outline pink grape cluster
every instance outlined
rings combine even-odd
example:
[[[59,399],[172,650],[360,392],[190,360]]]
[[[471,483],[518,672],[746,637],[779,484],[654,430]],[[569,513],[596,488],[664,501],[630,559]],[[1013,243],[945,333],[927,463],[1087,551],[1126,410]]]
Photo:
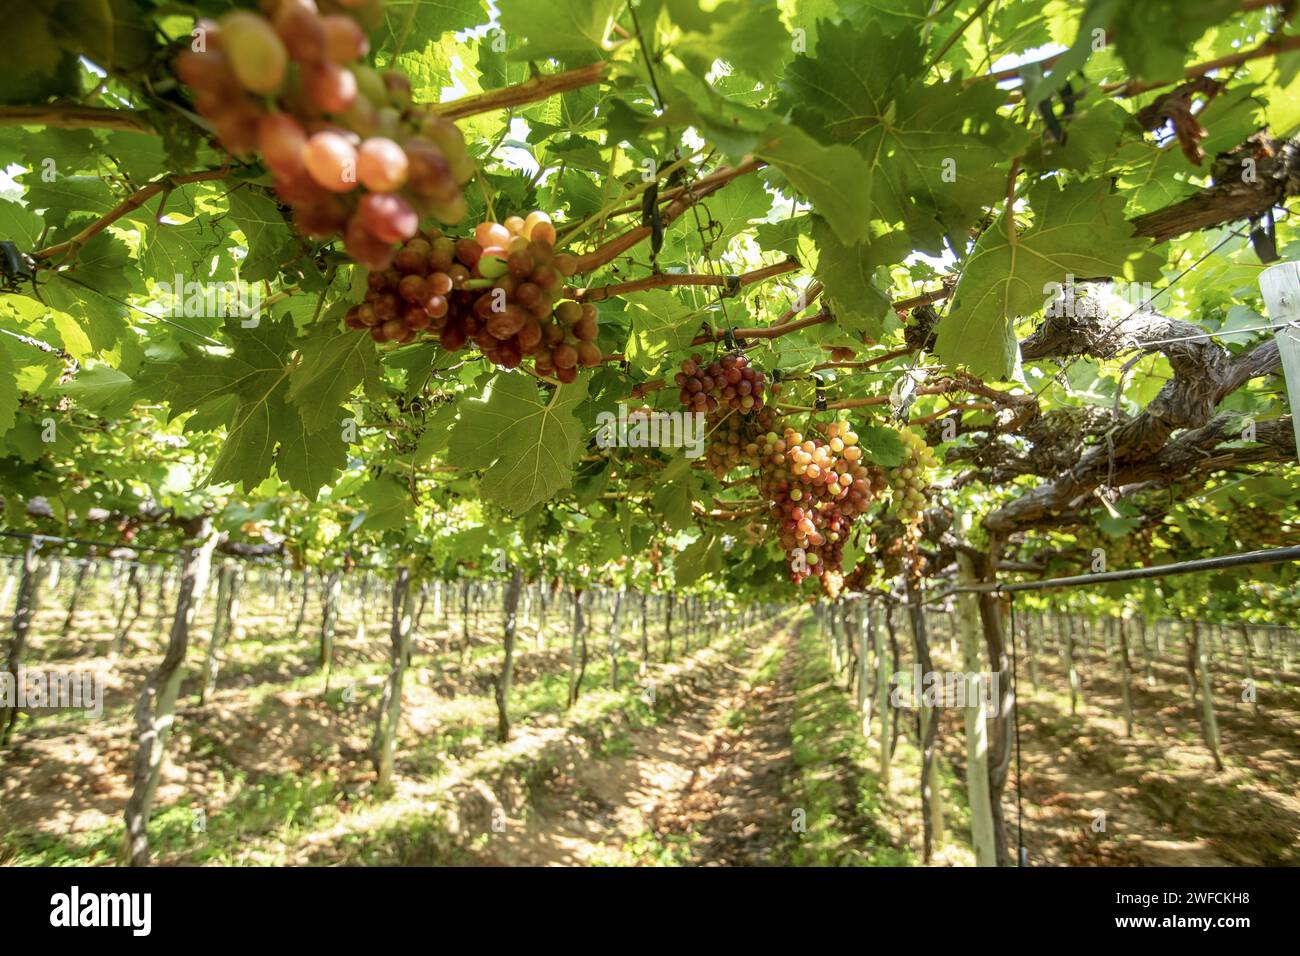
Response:
[[[241,157],[258,156],[273,175],[278,196],[293,209],[293,221],[302,234],[322,241],[342,235],[348,254],[371,271],[389,268],[399,244],[415,236],[423,218],[454,224],[464,219],[468,209],[461,188],[476,172],[459,129],[450,120],[412,109],[411,87],[405,76],[394,69],[381,74],[363,62],[370,45],[362,22],[382,22],[383,0],[347,0],[324,14],[315,0],[268,0],[261,15],[244,9],[226,14],[217,22],[199,21],[192,47],[178,55],[175,72],[194,93],[196,107],[226,149]]]

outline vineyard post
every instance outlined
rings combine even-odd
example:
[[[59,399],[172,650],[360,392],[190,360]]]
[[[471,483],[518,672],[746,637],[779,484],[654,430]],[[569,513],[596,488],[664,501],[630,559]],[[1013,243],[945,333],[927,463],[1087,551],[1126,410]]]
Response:
[[[1036,693],[1038,689],[1038,663],[1037,656],[1039,639],[1042,635],[1043,623],[1043,615],[1040,613],[1026,620],[1024,631],[1026,638],[1026,655],[1031,686]]]
[[[861,717],[864,737],[870,735],[871,708],[868,704],[868,681],[870,636],[867,610],[863,601],[856,604],[856,632],[858,636],[856,700],[857,709]]]
[[[304,568],[301,574],[301,591],[297,616],[291,638],[291,642],[296,642],[305,621],[307,606],[310,594],[310,569]]]
[[[1194,714],[1198,713],[1199,681],[1197,670],[1199,654],[1199,633],[1193,620],[1190,628],[1186,620],[1179,620],[1179,631],[1183,641],[1184,657],[1184,670],[1187,682],[1190,705]]]
[[[16,559],[9,559],[5,561],[4,586],[0,593],[0,614],[4,614],[16,588],[18,580],[18,575],[16,568],[21,562],[21,558]]]
[[[971,843],[977,866],[998,866],[998,860],[990,788],[988,727],[983,703],[985,678],[982,669],[980,646],[982,627],[977,594],[957,594],[955,629],[959,635],[964,687],[962,699],[966,746],[966,778],[970,820]],[[962,585],[974,585],[980,580],[971,556],[959,551],[956,556],[959,580]]]
[[[610,669],[611,689],[616,691],[618,687],[619,667],[619,656],[621,633],[621,620],[626,588],[620,587],[617,592],[609,625],[609,632],[607,649],[610,661]]]
[[[37,538],[29,540],[22,557],[18,594],[12,620],[12,636],[6,657],[5,671],[14,678],[14,686],[17,686],[18,670],[23,663],[31,624],[35,616],[38,602],[38,550],[41,544]],[[18,709],[16,705],[0,709],[0,746],[7,746],[18,715]]]
[[[140,569],[139,561],[131,563],[122,592],[122,599],[118,615],[114,636],[110,645],[109,656],[114,659],[122,652],[130,629],[139,615],[141,601],[139,575]],[[131,593],[133,589],[136,594],[136,613],[131,619],[127,617],[131,604]]]
[[[1199,623],[1193,618],[1191,632],[1191,639],[1198,668],[1201,693],[1200,717],[1204,742],[1212,755],[1216,770],[1220,772],[1224,769],[1220,753],[1220,743],[1213,699],[1209,654],[1201,639]]]
[[[1133,712],[1131,692],[1131,668],[1127,630],[1127,620],[1121,613],[1118,622],[1118,635],[1120,655],[1120,672],[1122,703],[1125,726],[1125,736],[1131,738],[1133,734]]]
[[[213,621],[201,676],[201,684],[197,700],[198,705],[206,704],[215,691],[220,665],[220,653],[226,640],[235,627],[235,617],[238,611],[240,575],[235,562],[228,560],[223,562],[218,572],[218,588]]]
[[[88,557],[80,560],[77,573],[74,578],[64,620],[61,631],[62,636],[67,637],[72,631],[79,606],[84,593],[85,581],[91,566],[91,561]]]
[[[338,606],[342,588],[342,578],[340,569],[330,571],[325,582],[323,600],[322,621],[320,633],[318,663],[320,669],[326,670],[326,690],[328,690],[334,655],[334,640]]]
[[[461,610],[462,638],[459,650],[460,667],[463,672],[466,667],[470,644],[470,582],[469,578],[463,578],[461,588]]]
[[[575,587],[572,592],[573,618],[573,624],[571,636],[568,691],[566,709],[571,707],[576,703],[579,690],[580,679],[578,675],[579,657],[579,643],[583,625],[581,594],[581,589]]]
[[[901,663],[901,653],[893,617],[894,611],[894,604],[886,604],[884,618],[890,646],[890,657],[892,669],[890,673],[888,691],[892,707],[893,694],[897,687],[896,675],[900,673]],[[891,760],[894,755],[902,728],[901,714],[893,709],[890,721],[891,727],[889,749],[889,756]]]
[[[376,790],[387,793],[391,788],[394,743],[401,716],[402,692],[405,672],[409,662],[412,624],[410,581],[410,572],[407,566],[399,565],[395,576],[392,593],[390,636],[390,672],[381,697],[371,749],[371,756],[376,772]]]
[[[645,589],[641,588],[639,592],[640,604],[640,660],[638,676],[645,676],[650,660],[650,649],[648,633],[648,596]]]
[[[882,788],[888,788],[890,777],[890,761],[892,753],[892,736],[895,719],[891,697],[892,671],[882,641],[880,614],[874,603],[868,602],[867,611],[867,622],[876,663],[876,686],[877,708],[879,715],[879,730],[878,749],[880,765],[880,779]]]
[[[1146,685],[1150,688],[1155,686],[1153,654],[1152,653],[1152,641],[1148,641],[1147,617],[1141,614],[1138,618],[1139,634],[1144,656],[1144,676]]]
[[[665,612],[665,632],[666,646],[664,658],[665,663],[670,662],[672,655],[673,633],[672,629],[674,606],[676,598],[674,592],[668,591],[665,596],[666,605]]]
[[[1082,699],[1082,690],[1080,677],[1075,662],[1075,615],[1066,614],[1063,621],[1064,633],[1063,653],[1064,657],[1063,665],[1067,673],[1070,695],[1070,711],[1072,716],[1077,715],[1079,705]]]
[[[1251,695],[1252,712],[1257,717],[1259,712],[1258,705],[1258,688],[1256,684],[1253,664],[1252,643],[1248,625],[1240,621],[1237,626],[1243,649],[1245,678],[1253,691]]]
[[[157,613],[155,617],[156,633],[161,636],[167,617],[167,585],[171,569],[164,565],[159,568],[156,597],[157,607]]]
[[[938,716],[936,707],[926,704],[923,688],[917,686],[913,691],[921,725],[921,802],[924,825],[923,836],[923,860],[928,863],[932,860],[934,848],[943,842],[943,811],[938,768],[939,754],[937,746]],[[912,632],[917,661],[923,676],[935,673],[927,638],[920,587],[909,572],[904,571],[905,592],[908,600],[908,614]]]
[[[124,809],[125,829],[120,862],[134,867],[149,864],[148,822],[161,774],[167,740],[172,725],[175,702],[180,686],[191,627],[196,619],[206,588],[212,555],[219,539],[206,518],[196,543],[185,549],[176,609],[165,656],[146,681],[135,706],[137,749],[132,772],[132,792]]]

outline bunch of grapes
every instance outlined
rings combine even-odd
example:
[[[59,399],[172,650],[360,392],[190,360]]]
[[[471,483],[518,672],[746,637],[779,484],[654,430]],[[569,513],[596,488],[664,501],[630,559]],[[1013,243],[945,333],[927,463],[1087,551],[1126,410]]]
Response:
[[[675,383],[680,387],[679,397],[682,404],[695,411],[711,413],[723,408],[738,410],[746,412],[764,407],[767,387],[765,373],[750,366],[747,357],[742,354],[728,353],[706,366],[697,354],[683,361],[681,370],[675,377]]]
[[[1298,528],[1292,523],[1288,523],[1277,510],[1247,505],[1240,505],[1232,511],[1231,526],[1234,539],[1247,549],[1265,546],[1279,546],[1296,544]]]
[[[354,329],[368,329],[376,341],[410,342],[421,336],[437,337],[443,349],[455,352],[473,342],[489,360],[504,368],[517,368],[525,357],[532,357],[536,371],[567,383],[576,380],[578,366],[593,367],[604,359],[597,344],[598,312],[593,304],[561,299],[564,278],[574,273],[575,257],[554,251],[555,229],[546,212],[534,211],[525,218],[511,216],[502,223],[480,222],[473,237],[453,238],[431,228],[402,244],[389,268],[370,273],[365,301],[348,312],[345,324]]]
[[[904,459],[899,465],[889,470],[888,479],[893,495],[895,510],[906,527],[918,533],[927,496],[924,491],[928,484],[927,476],[936,463],[933,453],[921,435],[909,429],[904,429],[901,433],[904,450]]]
[[[258,155],[274,176],[278,196],[293,209],[294,226],[307,237],[325,241],[341,234],[348,254],[370,270],[382,271],[391,264],[397,244],[414,237],[423,218],[457,224],[468,210],[461,188],[476,172],[459,129],[451,121],[412,109],[410,83],[401,72],[390,70],[382,75],[361,61],[370,48],[362,21],[372,26],[383,20],[383,0],[338,0],[323,14],[315,0],[265,0],[264,15],[245,10],[228,13],[217,22],[199,21],[192,48],[181,53],[175,66],[178,75],[194,92],[197,111],[210,123],[223,146],[238,157]]]
[[[733,469],[744,464],[758,465],[763,437],[776,426],[776,415],[771,406],[764,406],[755,411],[745,412],[735,409],[721,409],[706,416],[706,432],[709,437],[706,449],[706,462],[709,469],[720,480]]]
[[[810,574],[821,578],[825,592],[837,591],[842,583],[842,549],[855,517],[863,513],[885,485],[882,473],[863,464],[858,437],[845,422],[832,422],[825,428],[825,437],[805,436],[788,426],[780,437],[773,431],[764,436],[760,449],[760,492],[769,502],[781,545],[791,560],[790,579],[799,584]]]

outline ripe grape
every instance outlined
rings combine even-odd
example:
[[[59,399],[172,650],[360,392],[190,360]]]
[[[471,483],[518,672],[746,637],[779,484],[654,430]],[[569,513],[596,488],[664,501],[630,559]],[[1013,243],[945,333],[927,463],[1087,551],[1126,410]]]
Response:
[[[349,192],[357,187],[356,171],[357,151],[342,134],[328,130],[315,133],[306,143],[303,150],[303,159],[307,170],[315,181],[325,189],[335,192]]]
[[[491,362],[510,369],[531,358],[536,372],[568,383],[575,380],[579,368],[594,367],[605,360],[596,342],[599,331],[597,306],[562,299],[562,278],[549,264],[556,256],[550,244],[522,236],[525,218],[512,217],[502,222],[478,223],[472,236],[451,237],[436,229],[411,233],[387,263],[369,276],[365,301],[350,311],[344,321],[350,328],[375,330],[372,313],[382,326],[395,317],[403,323],[405,333],[395,336],[381,329],[382,341],[406,342],[419,335],[437,336],[444,350],[457,351],[472,342]],[[369,193],[364,196],[358,218],[366,235],[385,240],[395,226],[392,204],[402,193]],[[360,251],[381,259],[356,236],[352,236]],[[403,227],[413,222],[414,211],[400,219]]]
[[[216,22],[198,21],[208,45],[202,53],[186,49],[176,58],[176,74],[192,91],[195,107],[209,124],[221,146],[240,157],[259,156],[274,177],[278,197],[293,208],[293,219],[310,239],[336,238],[356,222],[343,246],[360,251],[365,266],[391,259],[394,249],[379,250],[383,236],[410,237],[422,218],[458,223],[468,210],[461,188],[477,171],[454,122],[411,110],[411,83],[398,71],[377,72],[361,60],[370,51],[366,32],[381,24],[384,14],[382,0],[320,0],[324,14],[315,0],[263,0],[264,16],[248,10],[229,13]],[[360,211],[366,193],[400,195],[399,212],[376,218],[374,210]],[[343,207],[324,202],[323,194],[343,195]],[[409,226],[410,212],[416,216],[416,227]]]
[[[399,189],[406,180],[409,164],[406,154],[398,144],[391,139],[376,136],[363,141],[357,152],[357,177],[366,188],[380,192],[389,192]]]
[[[244,11],[235,11],[224,16],[219,23],[220,40],[235,75],[246,90],[260,94],[274,94],[283,84],[287,76],[289,57],[283,43],[269,22],[255,13]]]

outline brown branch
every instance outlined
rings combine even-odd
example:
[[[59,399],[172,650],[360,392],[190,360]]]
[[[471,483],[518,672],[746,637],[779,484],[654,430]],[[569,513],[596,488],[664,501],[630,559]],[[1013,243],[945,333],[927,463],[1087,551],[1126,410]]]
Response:
[[[686,273],[656,273],[643,278],[606,286],[566,289],[566,295],[577,300],[595,302],[636,291],[657,288],[679,286],[716,286],[727,287],[735,283],[739,288],[760,282],[772,277],[799,270],[802,266],[797,260],[791,259],[736,276]]]
[[[1051,316],[1026,342],[1022,353],[1029,357],[1072,354],[1107,355],[1128,347],[1164,351],[1175,373],[1141,414],[1118,424],[1106,434],[1106,439],[1086,451],[1074,466],[1050,482],[1034,488],[985,517],[985,526],[996,535],[1003,535],[1088,507],[1094,488],[1130,484],[1139,476],[1175,478],[1179,472],[1171,468],[1169,437],[1178,429],[1198,429],[1210,422],[1216,406],[1229,394],[1255,377],[1275,372],[1280,364],[1277,341],[1272,338],[1236,356],[1206,338],[1167,343],[1168,338],[1183,338],[1182,333],[1204,335],[1198,326],[1145,311],[1112,325],[1099,321],[1073,324],[1073,334],[1062,336],[1060,318]]]
[[[526,81],[439,104],[417,104],[417,108],[426,108],[435,115],[451,119],[456,119],[540,101],[556,95],[600,82],[607,77],[611,64],[603,61],[563,72],[533,77]]]
[[[1270,38],[1257,47],[1193,65],[1185,69],[1182,79],[1192,79],[1223,68],[1237,66],[1255,59],[1272,56],[1300,48],[1300,36]],[[1141,84],[1130,81],[1104,84],[1099,88],[1105,92],[1116,92],[1125,97],[1133,96],[1174,83],[1180,80],[1142,82]]]
[[[57,103],[31,106],[0,106],[0,126],[11,125],[29,125],[68,129],[95,128],[135,131],[157,135],[157,131],[148,120],[148,115],[145,111]]]
[[[823,291],[823,285],[817,281],[812,281],[800,296],[798,301],[772,324],[779,326],[784,325],[794,320],[801,312],[805,310],[819,298]]]
[[[735,167],[724,167],[686,187],[683,192],[666,207],[661,215],[662,228],[666,228],[696,202],[715,192],[734,179],[761,168],[764,164],[760,161],[751,159]],[[650,236],[653,230],[648,226],[638,226],[624,232],[591,251],[578,257],[576,273],[584,274],[611,261]]]
[[[51,259],[66,252],[78,249],[94,236],[118,220],[143,205],[153,197],[184,185],[199,182],[220,179],[228,174],[227,168],[176,175],[165,175],[142,187],[107,213],[68,240],[30,253],[34,258],[45,260]]]

